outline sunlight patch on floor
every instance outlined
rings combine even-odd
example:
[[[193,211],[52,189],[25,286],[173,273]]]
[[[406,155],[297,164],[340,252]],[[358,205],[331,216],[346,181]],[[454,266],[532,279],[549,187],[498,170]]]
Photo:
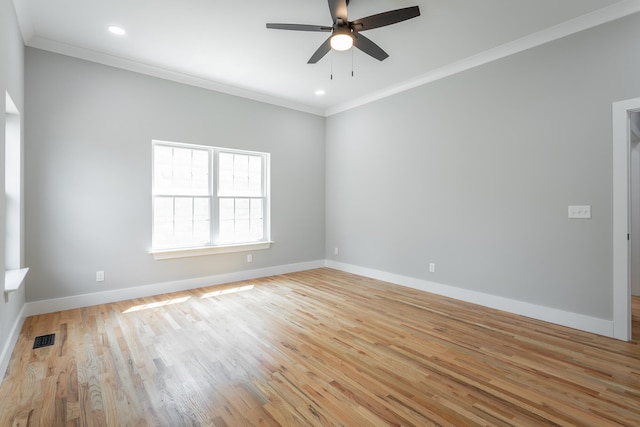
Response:
[[[240,292],[246,291],[250,290],[254,288],[254,285],[247,285],[245,286],[237,287],[220,290],[209,292],[203,295],[201,298],[209,298],[222,295]]]
[[[165,306],[175,304],[182,303],[188,300],[191,296],[185,296],[187,297],[176,298],[145,304],[134,306],[124,311],[123,313],[129,313]]]

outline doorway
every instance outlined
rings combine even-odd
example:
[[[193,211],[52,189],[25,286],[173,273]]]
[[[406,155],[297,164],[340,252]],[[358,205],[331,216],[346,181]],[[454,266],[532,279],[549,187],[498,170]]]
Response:
[[[632,337],[632,323],[631,296],[632,278],[640,277],[638,272],[639,266],[638,258],[640,252],[632,249],[640,238],[640,234],[633,234],[633,223],[638,224],[639,209],[634,207],[634,203],[639,203],[637,194],[640,189],[639,180],[632,181],[638,176],[640,162],[636,162],[638,150],[638,135],[634,135],[634,127],[638,123],[632,121],[637,120],[640,113],[640,97],[614,103],[612,107],[613,141],[613,337],[628,342]]]
[[[630,244],[630,284],[632,296],[640,296],[640,192],[640,112],[630,112],[630,193],[629,197],[630,203],[630,233],[631,237]]]

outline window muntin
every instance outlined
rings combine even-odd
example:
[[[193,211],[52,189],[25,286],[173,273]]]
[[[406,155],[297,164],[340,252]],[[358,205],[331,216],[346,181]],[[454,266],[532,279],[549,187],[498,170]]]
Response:
[[[269,154],[155,141],[153,147],[153,240],[152,245],[154,249],[166,249],[240,244],[268,241],[267,203]]]

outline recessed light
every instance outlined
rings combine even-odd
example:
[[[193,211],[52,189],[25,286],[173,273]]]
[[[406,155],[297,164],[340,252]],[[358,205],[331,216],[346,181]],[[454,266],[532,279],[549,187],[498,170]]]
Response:
[[[118,35],[125,35],[126,33],[126,31],[121,27],[113,25],[112,25],[108,27],[108,30],[112,33]]]
[[[316,96],[321,96],[325,95],[325,91],[326,90],[320,89],[314,92]]]

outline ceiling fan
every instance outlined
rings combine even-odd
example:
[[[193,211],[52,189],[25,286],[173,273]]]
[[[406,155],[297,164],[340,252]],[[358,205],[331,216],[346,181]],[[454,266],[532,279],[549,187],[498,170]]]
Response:
[[[332,49],[339,50],[347,50],[354,46],[369,55],[381,61],[389,56],[385,51],[372,41],[359,32],[369,30],[393,24],[420,16],[419,6],[414,6],[385,12],[352,21],[348,21],[347,7],[350,0],[327,0],[333,22],[332,26],[325,26],[298,24],[266,23],[266,27],[270,29],[321,32],[331,32],[332,34],[316,51],[309,60],[308,64],[315,64]]]

